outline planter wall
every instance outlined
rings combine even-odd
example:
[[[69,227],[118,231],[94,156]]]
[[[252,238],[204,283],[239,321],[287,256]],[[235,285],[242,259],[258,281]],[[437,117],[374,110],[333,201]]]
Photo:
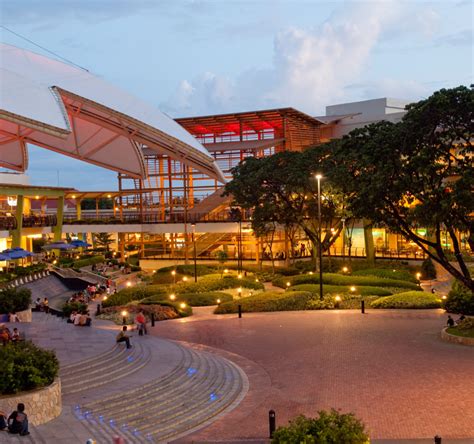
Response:
[[[441,332],[441,337],[443,341],[454,343],[471,346],[474,346],[474,338],[464,337],[454,335],[447,333],[447,328],[444,328]]]
[[[0,405],[3,411],[8,415],[17,408],[17,404],[21,402],[25,404],[25,411],[28,416],[29,425],[38,425],[46,423],[52,420],[60,415],[62,410],[61,391],[61,383],[59,378],[56,378],[54,382],[49,386],[39,389],[0,397]]]
[[[31,322],[32,320],[32,313],[31,308],[28,309],[23,311],[17,312],[16,313],[21,323],[22,322]],[[0,323],[4,323],[9,322],[9,314],[0,314]]]

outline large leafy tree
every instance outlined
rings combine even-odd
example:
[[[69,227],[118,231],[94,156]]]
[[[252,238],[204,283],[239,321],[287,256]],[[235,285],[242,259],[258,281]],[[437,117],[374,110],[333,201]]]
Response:
[[[328,172],[332,181],[350,188],[349,208],[356,217],[368,219],[401,234],[416,244],[429,256],[470,289],[474,292],[474,283],[462,253],[458,235],[459,231],[467,234],[470,249],[474,251],[474,197],[473,146],[474,90],[462,86],[454,89],[438,91],[427,99],[408,106],[408,111],[400,123],[379,122],[353,131],[342,139],[329,143],[333,155],[328,160]],[[443,245],[445,232],[454,251],[454,262],[451,254]],[[420,228],[426,228],[429,232],[423,236]]]
[[[319,240],[317,186],[315,174],[321,166],[328,152],[320,147],[301,152],[283,152],[264,158],[247,158],[232,170],[233,180],[226,185],[224,193],[233,195],[235,204],[247,210],[252,210],[252,226],[257,236],[265,236],[276,224],[285,228],[297,227],[302,230],[316,247],[326,250],[332,245],[342,231],[342,217],[347,219],[349,215],[345,209],[345,196],[340,187],[336,187],[325,178],[323,182],[322,203],[321,209],[322,217],[322,229],[324,233],[321,244]]]

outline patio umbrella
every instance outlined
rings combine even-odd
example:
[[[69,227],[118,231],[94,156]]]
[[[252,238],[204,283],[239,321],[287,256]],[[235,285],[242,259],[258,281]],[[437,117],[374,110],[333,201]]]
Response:
[[[0,261],[7,261],[11,259],[10,256],[6,255],[7,254],[0,253]]]
[[[3,250],[1,254],[9,258],[4,260],[12,260],[19,259],[31,256],[34,254],[30,252],[19,247],[15,247],[15,248]]]
[[[72,245],[76,247],[86,248],[91,246],[91,244],[89,244],[86,242],[82,240],[74,240],[70,242],[70,245]]]
[[[77,248],[73,245],[63,242],[57,242],[49,244],[43,246],[42,248],[46,250],[55,250],[53,249],[62,250],[69,250]]]

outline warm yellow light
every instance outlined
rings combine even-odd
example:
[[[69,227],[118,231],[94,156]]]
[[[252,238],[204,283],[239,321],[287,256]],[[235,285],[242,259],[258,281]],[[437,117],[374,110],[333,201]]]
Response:
[[[121,312],[121,315],[124,317],[126,317],[128,313],[127,314],[127,310],[126,312],[125,310]]]
[[[171,273],[174,277],[176,275],[176,271],[174,270],[172,270]]]
[[[81,257],[78,255],[77,254],[76,259],[79,259]]]
[[[72,199],[76,199],[76,195],[72,195]]]
[[[396,272],[396,269],[391,270],[394,272]]]
[[[419,281],[422,275],[419,271],[417,274],[416,272],[416,276]]]
[[[57,260],[55,260],[54,259],[53,264],[57,264]]]
[[[108,193],[107,198],[111,198],[111,194],[109,194]]]
[[[259,279],[257,278],[256,277],[255,282],[259,282]]]
[[[129,281],[127,281],[126,286],[129,287],[133,284]]]
[[[288,287],[292,284],[290,282],[286,282],[286,286]]]
[[[321,180],[323,176],[320,174],[316,174],[315,177],[317,180]]]
[[[351,292],[355,292],[356,291],[356,287],[355,286],[351,286],[350,289]]]
[[[113,252],[113,256],[114,256],[118,253],[115,252]]]
[[[224,269],[224,273],[228,273],[230,271],[228,269]]]
[[[313,272],[311,271],[308,273],[311,275],[313,275]]]
[[[187,276],[185,276],[181,279],[185,282],[188,280]]]
[[[174,294],[172,294],[169,296],[170,300],[174,301],[176,299],[176,295]]]
[[[218,298],[216,302],[218,303],[216,304],[218,304],[222,303],[221,302],[220,298],[219,300]]]
[[[103,297],[103,301],[107,300],[108,298],[109,297],[105,296]]]
[[[447,298],[446,294],[445,296],[444,294],[442,297],[443,300],[446,300]]]
[[[239,286],[238,291],[239,294],[242,293],[242,288],[240,287]]]
[[[238,274],[238,279],[242,279],[242,275],[240,274]]]
[[[348,271],[348,267],[343,267],[342,271],[343,269],[343,272],[347,272]]]
[[[38,200],[39,198],[39,196],[35,196],[35,199]]]
[[[341,300],[341,296],[337,295],[335,297],[335,301],[340,302]]]
[[[181,310],[182,309],[186,308],[186,303],[182,302],[180,305]]]

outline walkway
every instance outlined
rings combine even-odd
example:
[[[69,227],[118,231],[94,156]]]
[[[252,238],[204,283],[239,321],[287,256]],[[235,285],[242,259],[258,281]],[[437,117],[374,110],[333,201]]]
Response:
[[[208,424],[237,405],[247,392],[248,384],[245,374],[233,363],[211,353],[158,338],[150,335],[142,337],[132,334],[132,349],[126,350],[124,344],[116,345],[114,339],[119,327],[107,322],[95,320],[92,328],[74,326],[59,318],[41,313],[33,313],[33,323],[18,325],[27,337],[43,347],[55,349],[61,364],[60,374],[63,388],[63,411],[60,417],[42,426],[32,427],[30,437],[20,437],[0,431],[0,443],[70,444],[75,443],[85,443],[88,438],[95,438],[99,444],[112,443],[113,436],[124,436],[127,443],[161,443],[183,436]]]
[[[209,308],[197,308],[194,317],[157,324],[153,331],[156,336],[192,342],[208,347],[237,363],[249,376],[250,392],[241,404],[223,419],[178,442],[200,442],[218,439],[224,442],[247,439],[262,439],[268,436],[268,411],[273,408],[277,414],[277,424],[282,425],[297,414],[315,415],[318,410],[334,407],[342,410],[355,412],[367,425],[373,439],[388,439],[398,442],[403,439],[432,439],[437,434],[443,437],[443,444],[450,443],[449,439],[472,439],[464,442],[474,442],[474,385],[471,380],[474,373],[474,349],[439,341],[440,328],[445,324],[446,316],[441,310],[397,311],[369,310],[365,316],[356,311],[320,311],[244,314],[241,320],[235,315],[214,316]]]

